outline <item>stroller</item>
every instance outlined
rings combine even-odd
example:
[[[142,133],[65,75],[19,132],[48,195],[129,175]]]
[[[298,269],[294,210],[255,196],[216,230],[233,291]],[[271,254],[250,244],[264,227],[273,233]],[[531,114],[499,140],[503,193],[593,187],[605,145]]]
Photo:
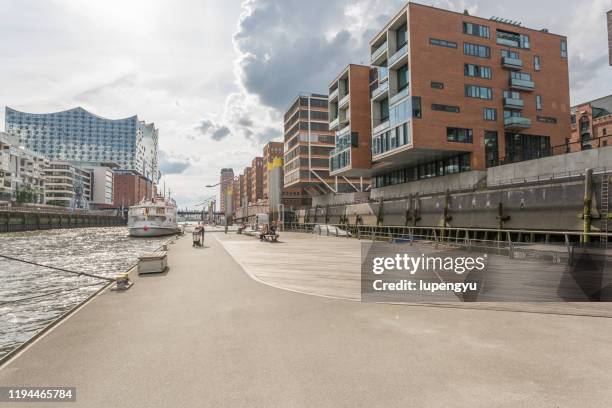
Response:
[[[202,247],[203,245],[202,235],[201,230],[202,227],[199,227],[195,228],[192,234],[193,243],[193,247]]]

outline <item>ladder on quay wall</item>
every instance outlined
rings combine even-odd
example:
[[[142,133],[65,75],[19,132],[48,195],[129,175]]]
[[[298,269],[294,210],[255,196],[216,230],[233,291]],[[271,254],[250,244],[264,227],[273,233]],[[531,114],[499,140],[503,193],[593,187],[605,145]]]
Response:
[[[605,234],[600,237],[601,242],[607,249],[607,245],[608,237],[607,239],[608,229],[608,224],[609,202],[609,178],[608,174],[604,174],[602,178],[601,193],[601,212],[600,216],[601,224],[601,232]]]

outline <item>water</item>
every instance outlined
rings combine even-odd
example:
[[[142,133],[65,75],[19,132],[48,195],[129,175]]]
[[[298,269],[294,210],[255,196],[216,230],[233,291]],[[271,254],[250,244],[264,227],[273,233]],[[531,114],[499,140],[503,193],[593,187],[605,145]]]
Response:
[[[106,281],[71,274],[0,258],[0,358],[14,348],[20,345],[61,315],[89,297],[103,286]],[[168,237],[152,238],[132,238],[127,235],[127,227],[109,227],[0,234],[0,254],[75,271],[110,277],[129,268],[141,254],[155,250],[168,240]],[[5,303],[20,300],[16,303]]]

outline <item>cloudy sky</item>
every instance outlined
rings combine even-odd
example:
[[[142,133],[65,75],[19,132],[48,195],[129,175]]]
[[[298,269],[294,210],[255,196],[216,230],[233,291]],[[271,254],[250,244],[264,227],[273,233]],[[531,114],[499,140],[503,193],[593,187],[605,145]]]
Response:
[[[268,140],[281,139],[283,111],[298,92],[325,92],[327,84],[348,62],[363,63],[368,61],[367,41],[406,2],[398,0],[66,0],[0,0],[0,123],[4,123],[4,106],[37,113],[64,110],[78,105],[105,117],[122,118],[137,114],[142,120],[153,121],[160,129],[160,156],[165,182],[181,206],[192,205],[219,191],[204,186],[218,182],[220,167],[232,167],[237,173],[247,166]],[[612,93],[612,68],[607,66],[607,35],[604,12],[612,8],[612,0],[516,0],[510,3],[496,0],[430,0],[423,3],[485,17],[498,16],[520,21],[530,28],[546,28],[569,37],[572,105]]]

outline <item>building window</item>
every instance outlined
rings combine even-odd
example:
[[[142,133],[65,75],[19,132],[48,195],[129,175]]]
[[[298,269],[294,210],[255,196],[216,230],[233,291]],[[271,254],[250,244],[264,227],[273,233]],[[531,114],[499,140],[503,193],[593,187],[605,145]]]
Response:
[[[461,109],[457,106],[446,105],[440,104],[431,104],[431,109],[435,111],[440,111],[454,113],[459,113]]]
[[[506,161],[512,162],[516,162],[550,156],[551,152],[550,145],[550,138],[547,136],[538,136],[522,134],[505,133]]]
[[[476,44],[468,43],[464,43],[464,54],[466,55],[478,57],[483,58],[490,58],[490,48],[486,46]]]
[[[457,43],[455,42],[438,39],[434,38],[430,38],[429,40],[430,44],[438,46],[456,49],[457,47]]]
[[[490,67],[472,64],[464,64],[464,76],[483,78],[484,79],[491,79],[492,75],[492,71]]]
[[[501,56],[506,58],[519,59],[520,59],[520,55],[518,52],[504,49],[502,49],[501,52]]]
[[[415,118],[419,118],[419,120],[422,116],[421,101],[421,97],[419,96],[413,96],[412,99],[412,116]]]
[[[406,43],[407,45],[407,24],[404,24],[398,28],[396,32],[396,40],[397,48],[398,50],[402,48]]]
[[[497,132],[493,131],[485,131],[484,136],[485,151],[485,155],[486,163],[487,167],[491,167],[497,165],[499,156],[498,147],[498,136]]]
[[[534,70],[537,71],[541,71],[541,61],[540,56],[536,56],[538,55],[534,56]]]
[[[480,37],[485,38],[490,38],[490,30],[488,26],[481,25],[465,22],[463,22],[463,33],[466,34]]]
[[[565,59],[566,59],[568,55],[567,50],[567,41],[565,40],[561,40],[560,46],[561,52],[561,57]]]
[[[477,86],[473,85],[465,85],[465,96],[475,98],[490,100],[492,99],[492,89],[488,87]]]
[[[447,141],[451,142],[466,143],[472,143],[473,139],[473,129],[455,128],[447,128]]]
[[[398,69],[397,73],[398,83],[398,92],[400,92],[405,89],[408,85],[408,66],[407,64]]]
[[[389,118],[389,99],[385,99],[380,102],[380,116],[381,122],[386,122]]]
[[[536,95],[536,109],[538,110],[542,110],[542,102],[541,95]]]
[[[484,108],[484,120],[489,121],[496,121],[497,119],[497,110],[493,108]]]
[[[441,82],[436,82],[432,81],[431,84],[431,88],[438,89],[444,89],[444,84]]]
[[[532,79],[532,77],[530,73],[528,73],[517,71],[513,71],[511,72],[510,73],[510,78],[515,79],[527,81],[531,81]]]

